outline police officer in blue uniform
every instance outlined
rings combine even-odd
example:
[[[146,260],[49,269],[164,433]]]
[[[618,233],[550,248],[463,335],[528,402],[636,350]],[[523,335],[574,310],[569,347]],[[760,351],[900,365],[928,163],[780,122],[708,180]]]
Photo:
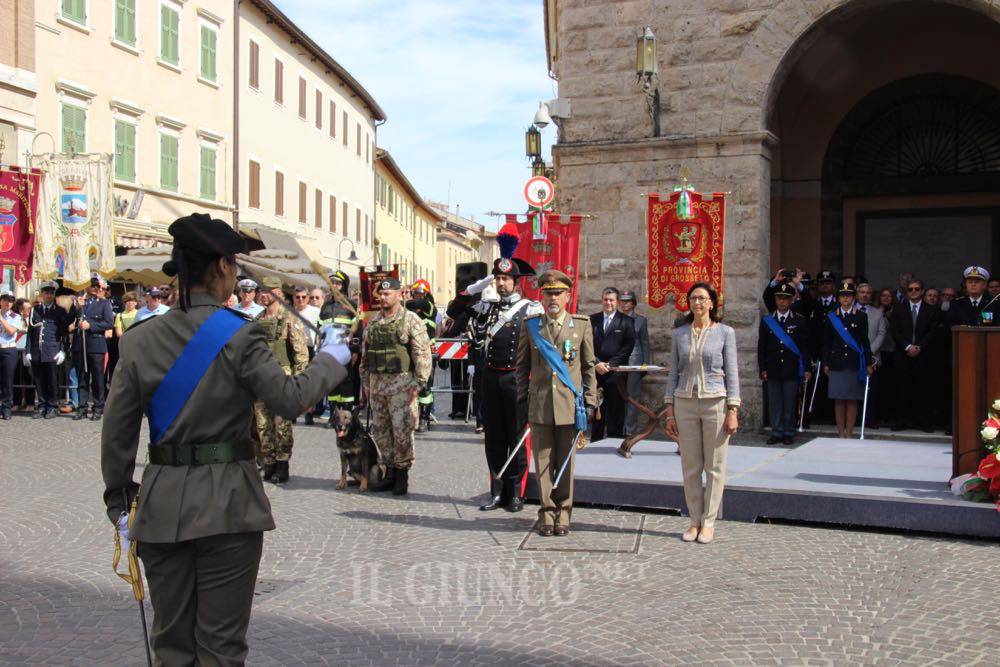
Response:
[[[803,382],[808,383],[811,377],[810,367],[811,361],[809,322],[803,315],[796,313],[792,309],[797,290],[790,282],[783,282],[771,291],[776,307],[775,311],[761,320],[758,335],[757,358],[761,379],[766,382],[769,414],[773,433],[766,443],[773,444],[780,442],[790,446],[794,440],[798,389]],[[788,344],[784,337],[791,341],[796,351]]]
[[[75,307],[70,311],[68,329],[72,342],[71,348],[73,359],[73,364],[76,369],[80,393],[80,400],[77,413],[73,419],[79,420],[87,418],[87,403],[86,394],[89,390],[92,407],[91,419],[95,421],[102,418],[106,397],[104,366],[108,348],[105,333],[113,327],[114,315],[110,301],[101,296],[102,290],[108,285],[102,278],[94,276],[88,289],[88,297],[81,308]]]
[[[56,304],[55,300],[57,285],[54,281],[48,281],[41,285],[41,304],[32,308],[29,315],[28,330],[29,341],[27,359],[31,366],[36,390],[35,410],[33,419],[58,417],[58,367],[66,358],[64,342],[67,335],[68,311]]]

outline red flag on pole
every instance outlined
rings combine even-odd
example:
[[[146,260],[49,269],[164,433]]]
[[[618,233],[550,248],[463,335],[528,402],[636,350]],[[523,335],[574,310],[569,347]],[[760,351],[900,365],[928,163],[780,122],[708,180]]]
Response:
[[[579,252],[582,215],[564,215],[542,212],[543,219],[539,221],[546,234],[541,238],[535,238],[536,225],[534,215],[530,215],[527,222],[517,224],[521,239],[514,257],[528,261],[539,275],[551,269],[555,269],[565,272],[574,282],[574,287],[571,291],[568,307],[569,312],[575,313],[577,308],[579,280]],[[536,300],[540,298],[536,275],[523,280],[522,289],[524,296]]]
[[[32,276],[37,209],[40,186],[41,170],[23,170],[16,167],[0,168],[0,266],[9,265],[13,267],[14,279],[21,285],[27,284]]]

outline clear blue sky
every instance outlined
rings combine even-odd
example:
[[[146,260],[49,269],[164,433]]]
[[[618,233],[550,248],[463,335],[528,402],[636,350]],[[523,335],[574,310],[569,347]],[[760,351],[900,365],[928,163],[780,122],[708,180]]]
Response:
[[[389,121],[379,129],[378,144],[389,150],[423,197],[441,201],[460,204],[462,215],[475,215],[477,221],[495,229],[496,224],[483,216],[486,211],[520,212],[526,209],[521,192],[530,171],[524,152],[524,136],[540,101],[555,98],[555,84],[546,74],[542,0],[276,0],[279,7],[354,76],[371,93],[385,111]],[[551,125],[542,132],[546,155],[556,130]]]

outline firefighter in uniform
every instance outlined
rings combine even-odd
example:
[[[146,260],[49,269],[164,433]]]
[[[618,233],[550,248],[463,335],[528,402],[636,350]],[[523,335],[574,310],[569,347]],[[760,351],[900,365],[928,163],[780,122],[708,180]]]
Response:
[[[530,423],[533,454],[538,484],[540,505],[537,529],[541,536],[568,535],[572,508],[574,463],[570,461],[558,487],[554,487],[555,478],[573,452],[577,439],[584,436],[588,422],[592,422],[597,400],[596,363],[592,326],[588,317],[570,314],[566,311],[573,280],[561,271],[551,270],[539,277],[544,314],[524,318],[520,335],[516,359],[517,409]],[[555,367],[562,368],[579,394],[575,394],[563,381]],[[548,352],[535,341],[528,327],[537,328],[537,333],[548,345]]]
[[[237,311],[219,307],[233,292],[237,275],[236,254],[246,251],[244,240],[226,223],[198,213],[174,222],[168,230],[174,239],[171,261],[164,265],[165,274],[178,277],[178,303],[166,314],[132,324],[121,339],[120,360],[108,398],[102,431],[101,460],[107,513],[123,538],[137,540],[154,615],[150,642],[158,665],[241,665],[248,653],[246,637],[263,543],[263,531],[275,529],[270,505],[255,465],[251,435],[253,402],[260,401],[285,418],[295,418],[344,377],[349,351],[339,335],[327,336],[309,367],[301,375],[289,376],[274,359],[262,329]],[[133,479],[145,414],[149,419],[149,452],[140,487]],[[131,522],[127,512],[138,496]]]
[[[411,287],[411,298],[406,304],[406,309],[415,313],[420,317],[426,328],[432,351],[434,347],[437,330],[437,324],[436,319],[437,311],[429,284],[425,279],[419,279]],[[434,409],[434,394],[428,386],[417,398],[418,406],[418,423],[417,432],[421,433],[431,430],[431,425]]]
[[[493,274],[498,300],[483,300],[473,306],[474,330],[483,355],[482,389],[485,400],[483,404],[483,422],[485,433],[485,452],[490,474],[490,500],[479,508],[484,512],[504,507],[513,513],[523,510],[523,491],[527,468],[527,447],[520,448],[500,481],[495,478],[518,443],[527,425],[527,414],[517,412],[516,356],[523,322],[526,317],[542,313],[541,304],[523,297],[516,290],[517,281],[522,275],[520,263],[512,259],[500,258],[494,261]]]
[[[350,333],[352,344],[352,357],[348,376],[340,384],[333,388],[327,398],[331,412],[336,409],[354,409],[355,403],[357,376],[357,361],[359,346],[354,337],[358,326],[357,311],[357,304],[347,297],[350,280],[346,273],[339,270],[329,276],[333,289],[338,290],[352,307],[354,312],[331,294],[321,308],[319,323],[320,328],[331,325],[347,329]],[[331,429],[336,426],[332,417],[325,427]]]
[[[282,284],[278,278],[265,277],[262,282],[263,289],[258,297],[265,310],[254,319],[263,330],[272,354],[288,375],[298,375],[308,366],[309,358],[305,330],[300,322],[287,312],[280,301]],[[289,480],[289,463],[294,442],[293,438],[292,421],[274,413],[263,401],[257,401],[254,406],[255,420],[260,449],[264,480],[280,484]]]
[[[361,360],[361,382],[371,409],[371,434],[377,445],[388,468],[388,476],[393,482],[393,495],[405,495],[408,491],[408,472],[414,461],[413,443],[417,417],[417,395],[426,390],[431,371],[431,347],[425,326],[417,315],[405,309],[401,302],[401,287],[397,278],[386,278],[379,285],[379,312],[371,317],[364,331]]]

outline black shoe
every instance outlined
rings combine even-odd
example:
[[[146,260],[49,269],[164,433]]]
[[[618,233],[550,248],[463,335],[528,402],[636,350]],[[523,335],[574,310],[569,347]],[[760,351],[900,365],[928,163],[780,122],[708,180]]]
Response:
[[[32,416],[32,419],[40,419],[44,418],[45,414],[45,410],[35,410]]]
[[[272,481],[275,473],[276,468],[276,464],[272,463],[263,465],[263,481]]]
[[[457,412],[452,412],[447,416],[451,419],[457,419],[465,417],[465,413]]]
[[[395,478],[392,491],[393,495],[406,495],[408,492],[408,469],[395,469]]]
[[[784,445],[790,445],[794,444],[794,437],[792,436],[785,436],[782,441]]]
[[[953,432],[951,427],[949,427],[944,430],[944,434],[949,437],[953,435]]]
[[[425,433],[428,429],[427,421],[422,418],[419,421],[416,431],[418,433]]]
[[[45,410],[43,415],[44,419],[49,419],[58,416],[58,411],[53,408]]]
[[[100,421],[103,415],[103,411],[96,410],[91,414],[90,419],[93,421]]]
[[[771,445],[778,444],[781,440],[781,438],[777,436],[772,436],[767,439],[766,444]]]
[[[79,409],[74,415],[73,418],[76,421],[87,419],[88,416],[86,408]]]
[[[522,498],[518,497],[513,497],[506,508],[508,512],[514,513],[522,511],[524,507],[524,502]]]
[[[906,430],[907,426],[906,424],[901,422],[896,422],[891,428],[891,432],[897,432],[901,431]]]
[[[314,419],[312,414],[308,413],[307,412],[304,416],[304,424],[307,425],[314,425]]]
[[[10,409],[4,409],[0,411],[0,419],[5,420],[11,420],[12,416],[12,413]]]
[[[273,479],[274,483],[279,484],[286,483],[289,479],[289,461],[278,461],[276,464],[275,473]]]
[[[493,496],[489,502],[479,507],[479,511],[492,511],[501,508],[501,497],[497,495]]]

